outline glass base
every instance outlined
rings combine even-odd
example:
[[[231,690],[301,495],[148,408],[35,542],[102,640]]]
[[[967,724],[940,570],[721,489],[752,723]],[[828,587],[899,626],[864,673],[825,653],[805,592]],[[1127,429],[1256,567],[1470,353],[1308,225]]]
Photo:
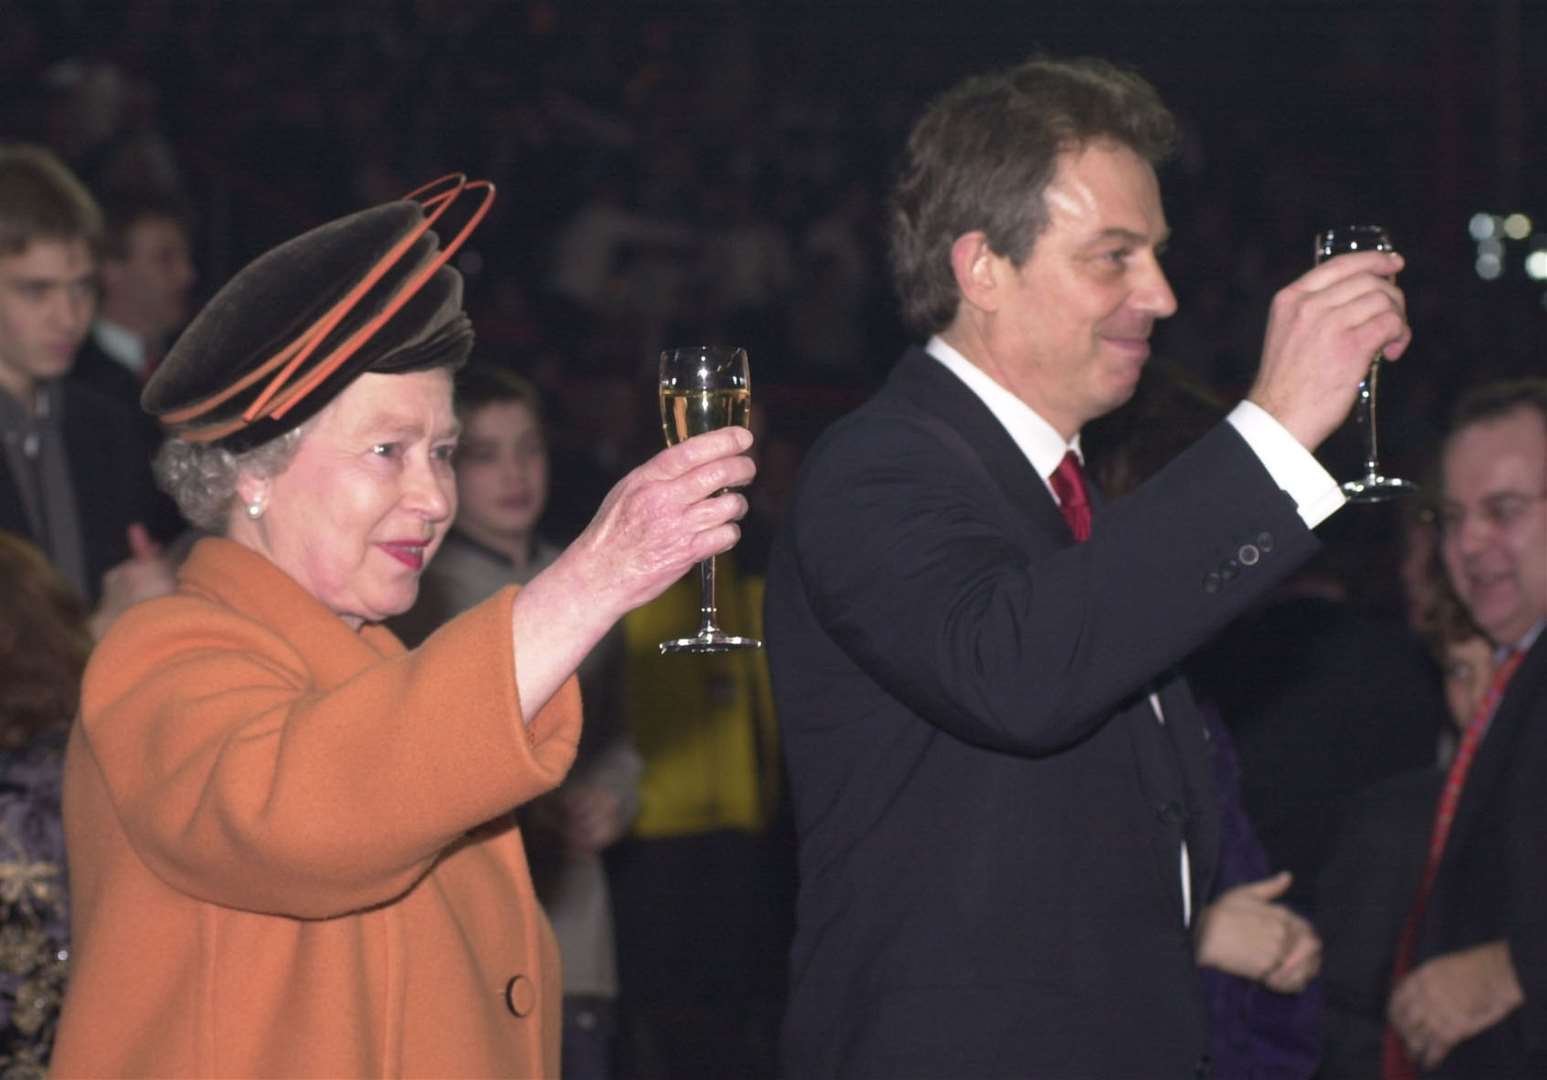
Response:
[[[1381,502],[1400,497],[1415,496],[1421,492],[1416,484],[1400,478],[1383,476],[1373,472],[1358,479],[1348,481],[1339,486],[1348,501],[1366,503]]]
[[[763,649],[763,642],[758,639],[726,633],[718,630],[701,632],[691,637],[668,640],[658,644],[662,655],[682,653],[706,654],[723,652],[740,649]]]

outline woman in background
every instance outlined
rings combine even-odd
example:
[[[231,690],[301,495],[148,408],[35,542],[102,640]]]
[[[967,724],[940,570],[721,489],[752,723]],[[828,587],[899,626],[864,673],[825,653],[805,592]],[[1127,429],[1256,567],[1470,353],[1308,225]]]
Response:
[[[38,549],[16,535],[0,531],[0,1074],[10,1080],[45,1076],[68,967],[68,904],[60,791],[65,741],[78,701],[81,675],[92,643],[84,603]]]

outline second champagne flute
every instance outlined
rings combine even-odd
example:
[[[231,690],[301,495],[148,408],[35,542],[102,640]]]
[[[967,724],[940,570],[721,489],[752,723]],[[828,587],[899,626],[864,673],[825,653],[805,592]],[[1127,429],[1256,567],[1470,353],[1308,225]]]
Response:
[[[1381,353],[1377,352],[1372,359],[1366,377],[1360,382],[1356,402],[1356,421],[1363,430],[1365,445],[1365,467],[1363,476],[1341,483],[1341,490],[1351,502],[1375,502],[1418,493],[1417,485],[1404,479],[1384,475],[1381,470],[1376,415],[1377,387],[1383,361]],[[1372,224],[1331,228],[1318,233],[1315,240],[1315,260],[1317,264],[1339,254],[1362,251],[1394,251],[1386,229]]]
[[[660,360],[659,397],[664,437],[668,446],[719,427],[748,425],[751,397],[749,364],[745,349],[719,346],[698,346],[663,350]],[[710,653],[747,648],[762,648],[761,640],[725,632],[717,624],[715,560],[712,556],[699,564],[700,588],[700,627],[693,636],[663,641],[659,646],[662,653]]]

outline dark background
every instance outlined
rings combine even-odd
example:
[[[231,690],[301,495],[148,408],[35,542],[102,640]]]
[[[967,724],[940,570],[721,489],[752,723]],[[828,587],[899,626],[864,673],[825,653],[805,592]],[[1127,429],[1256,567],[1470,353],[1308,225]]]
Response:
[[[874,283],[865,297],[865,347],[850,371],[812,371],[789,359],[777,334],[755,339],[764,401],[815,427],[882,376],[902,341],[884,271],[884,194],[907,126],[930,97],[967,73],[1037,53],[1106,55],[1147,74],[1182,118],[1188,137],[1162,178],[1174,239],[1166,261],[1183,308],[1157,335],[1157,360],[1190,371],[1229,397],[1251,377],[1270,295],[1308,265],[1312,231],[1327,224],[1372,220],[1388,225],[1403,252],[1416,346],[1382,386],[1387,450],[1396,465],[1417,472],[1457,389],[1487,375],[1542,371],[1547,308],[1520,266],[1534,239],[1509,243],[1500,279],[1481,281],[1467,222],[1478,210],[1546,217],[1547,3],[1528,0],[1132,0],[900,3],[836,0],[560,3],[553,0],[247,0],[0,0],[0,137],[49,141],[98,186],[150,178],[185,190],[198,215],[197,248],[204,297],[257,251],[328,217],[396,196],[447,170],[496,179],[501,199],[463,266],[479,332],[526,360],[647,381],[655,334],[715,332],[713,314],[681,306],[660,320],[605,326],[550,301],[546,278],[555,235],[601,177],[619,179],[640,212],[713,233],[725,192],[745,184],[761,213],[795,236],[845,196],[860,199]]]

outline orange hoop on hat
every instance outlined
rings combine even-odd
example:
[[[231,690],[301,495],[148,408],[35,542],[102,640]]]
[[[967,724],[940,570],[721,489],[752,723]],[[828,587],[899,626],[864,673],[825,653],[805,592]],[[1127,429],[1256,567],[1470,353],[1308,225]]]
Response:
[[[214,441],[267,416],[278,420],[330,376],[416,295],[428,280],[452,258],[489,211],[496,193],[494,183],[485,180],[469,181],[463,173],[445,175],[410,192],[404,199],[418,201],[426,212],[422,221],[396,242],[340,300],[289,343],[233,385],[193,405],[162,414],[162,423],[173,425],[199,418],[279,369],[255,401],[229,421],[180,435],[191,442]],[[397,262],[436,223],[463,192],[483,188],[483,200],[453,238],[405,282],[377,314],[292,385],[288,385],[299,368]],[[425,192],[450,184],[445,190],[426,196]]]

